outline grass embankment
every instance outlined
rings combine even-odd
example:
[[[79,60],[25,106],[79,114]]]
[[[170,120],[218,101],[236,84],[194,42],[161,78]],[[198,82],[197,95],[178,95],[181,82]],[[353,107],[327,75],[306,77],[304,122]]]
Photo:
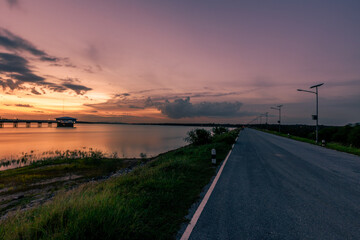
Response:
[[[190,207],[198,198],[199,194],[215,173],[215,169],[211,164],[211,149],[216,148],[218,160],[223,160],[226,156],[238,133],[233,131],[215,138],[212,143],[199,146],[190,145],[161,155],[144,166],[136,169],[128,174],[97,183],[87,183],[78,188],[56,196],[54,200],[37,208],[11,217],[0,223],[0,239],[170,239],[174,238]]]
[[[331,143],[326,143],[325,147],[331,149],[335,150],[352,154],[360,156],[360,149],[358,148],[347,146],[345,146],[339,143],[329,142]],[[321,145],[321,143],[315,144],[317,143],[313,140],[306,138],[290,135],[283,133],[279,133],[279,132],[262,129],[258,129],[258,130],[273,134],[284,137],[290,138],[295,140],[304,142],[316,145]]]
[[[100,156],[92,156],[79,159],[67,158],[62,158],[40,161],[24,167],[2,171],[0,173],[0,216],[19,207],[28,207],[32,205],[37,204],[47,199],[59,190],[68,189],[80,183],[108,175],[115,171],[135,165],[143,161],[139,159],[127,159],[105,158],[100,158]]]

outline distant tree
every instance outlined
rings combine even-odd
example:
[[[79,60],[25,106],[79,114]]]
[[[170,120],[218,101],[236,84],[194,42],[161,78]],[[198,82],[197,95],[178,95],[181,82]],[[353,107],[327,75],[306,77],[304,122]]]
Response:
[[[339,128],[340,127],[326,127],[322,129],[319,132],[319,139],[321,140],[325,140],[327,142],[331,142],[333,139],[334,134],[336,134]]]
[[[350,132],[348,137],[348,141],[350,145],[351,144],[353,147],[357,147],[360,148],[360,125],[356,125]]]
[[[344,144],[344,145],[348,145],[349,144],[348,140],[348,136],[349,136],[352,129],[351,125],[346,125],[346,126],[338,128],[337,132],[333,135],[332,140],[332,141]]]
[[[206,144],[211,142],[211,132],[204,129],[195,129],[193,130],[192,130],[187,133],[187,138],[186,136],[185,141],[195,145],[201,145]]]

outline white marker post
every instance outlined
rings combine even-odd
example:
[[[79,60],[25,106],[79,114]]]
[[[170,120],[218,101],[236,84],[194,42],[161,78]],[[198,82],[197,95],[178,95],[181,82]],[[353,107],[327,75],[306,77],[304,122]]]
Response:
[[[211,151],[212,159],[212,164],[216,164],[216,149],[212,149]]]

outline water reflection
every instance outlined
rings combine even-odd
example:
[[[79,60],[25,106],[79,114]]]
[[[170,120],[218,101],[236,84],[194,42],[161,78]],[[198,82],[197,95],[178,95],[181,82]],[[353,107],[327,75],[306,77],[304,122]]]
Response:
[[[119,157],[139,157],[142,152],[150,157],[185,145],[184,138],[186,134],[193,127],[177,126],[152,126],[130,125],[83,124],[77,124],[75,128],[49,128],[46,126],[39,128],[29,128],[21,127],[17,128],[7,127],[0,129],[0,158],[3,162],[9,161],[13,163],[8,166],[1,166],[0,170],[12,167],[25,165],[42,158],[45,152],[45,155],[57,151],[93,149],[98,150],[106,154],[110,155],[116,152]],[[27,162],[21,162],[22,157],[26,156]],[[15,160],[20,160],[20,162],[14,161]]]

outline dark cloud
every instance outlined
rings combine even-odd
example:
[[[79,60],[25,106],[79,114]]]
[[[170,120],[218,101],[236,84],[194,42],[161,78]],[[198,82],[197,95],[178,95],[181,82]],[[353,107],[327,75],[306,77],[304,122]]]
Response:
[[[130,105],[127,107],[134,109],[145,109],[145,107],[138,106],[134,105]]]
[[[40,82],[44,80],[45,80],[45,78],[38,76],[32,73],[25,73],[23,74],[18,74],[12,75],[12,77],[23,82]]]
[[[7,3],[11,9],[14,8],[19,7],[19,1],[17,0],[6,0]]]
[[[45,79],[42,77],[38,76],[31,71],[28,65],[28,61],[24,58],[20,56],[14,54],[4,53],[0,53],[0,73],[5,73],[10,74],[11,77],[18,80],[22,82],[37,82],[42,81]]]
[[[122,98],[127,97],[131,95],[130,93],[121,93],[119,94],[114,94],[114,98]]]
[[[50,82],[45,80],[45,78],[40,76],[36,74],[31,70],[29,65],[29,61],[23,57],[16,54],[8,53],[0,53],[0,73],[5,74],[12,79],[0,79],[0,86],[4,89],[9,88],[11,91],[16,90],[22,90],[27,89],[22,85],[26,83],[31,83],[44,88],[51,90],[55,92],[64,92],[68,90],[71,90],[80,95],[84,94],[92,89],[82,85],[73,83],[81,82],[76,78],[58,79],[56,80],[62,82],[58,84]],[[42,94],[34,88],[30,88],[31,93],[38,95]],[[44,89],[42,92],[45,93]]]
[[[22,89],[21,84],[18,82],[13,81],[10,79],[2,79],[1,77],[0,81],[0,85],[3,89],[4,90],[8,88],[8,89],[13,90],[18,89]]]
[[[42,85],[46,87],[46,88],[55,92],[63,92],[67,90],[67,88],[66,87],[55,83],[49,82],[43,82]]]
[[[25,52],[27,52],[38,58],[41,61],[48,62],[52,63],[51,66],[57,66],[76,67],[71,63],[70,63],[68,58],[60,58],[52,56],[51,56],[44,51],[39,49],[33,45],[33,44],[26,40],[18,36],[17,36],[8,30],[0,27],[0,46],[14,53]]]
[[[86,93],[88,91],[92,90],[92,88],[88,88],[88,87],[81,85],[68,83],[64,83],[63,86],[76,92],[77,94],[82,95]]]
[[[11,80],[0,79],[0,85],[3,89],[8,88],[12,91],[16,89],[25,89],[23,85],[25,83],[31,83],[41,87],[41,91],[45,94],[44,88],[57,92],[62,92],[70,90],[80,95],[84,94],[92,89],[82,85],[73,83],[79,83],[80,81],[74,78],[62,79],[56,79],[59,83],[50,82],[43,77],[38,75],[32,71],[28,61],[25,57],[18,55],[23,52],[27,52],[37,57],[41,61],[51,62],[53,66],[67,66],[76,67],[71,64],[67,58],[62,59],[48,55],[47,53],[37,48],[27,40],[15,35],[6,29],[0,28],[0,45],[13,53],[0,53],[0,73],[4,74],[11,78]],[[41,93],[33,87],[28,89],[33,94],[40,95]]]
[[[189,97],[185,99],[177,99],[172,102],[168,101],[161,105],[157,107],[162,113],[170,118],[177,119],[182,118],[205,117],[229,117],[244,116],[245,113],[238,112],[243,104],[239,102],[202,102],[194,104],[190,102],[190,98]]]
[[[31,72],[28,67],[28,61],[24,58],[14,54],[4,53],[0,53],[0,72],[13,72],[21,74]]]
[[[40,59],[40,60],[45,61],[52,62],[56,62],[60,61],[60,59],[55,57],[46,56],[42,56]]]
[[[17,104],[14,106],[18,107],[22,107],[31,108],[34,106],[27,104]]]
[[[190,103],[190,97],[174,99],[175,100],[158,100],[158,98],[138,98],[134,97],[129,99],[122,97],[124,94],[116,94],[113,98],[106,101],[106,102],[94,104],[85,104],[85,106],[93,107],[98,110],[113,110],[130,108],[128,109],[138,109],[155,108],[161,111],[161,113],[172,119],[190,118],[199,117],[219,117],[226,118],[246,116],[253,116],[257,114],[240,110],[242,103],[237,101],[235,102],[209,102],[205,101],[198,103]]]
[[[62,82],[67,83],[80,83],[80,80],[77,78],[73,78],[67,77],[69,78],[61,79],[60,79]]]
[[[48,57],[48,55],[43,51],[38,49],[32,44],[26,40],[20,37],[15,35],[9,31],[3,28],[0,28],[0,46],[2,46],[8,50],[11,51],[26,51],[30,53],[35,56],[44,57]]]
[[[35,95],[41,95],[41,93],[34,88],[32,88],[31,93]]]

